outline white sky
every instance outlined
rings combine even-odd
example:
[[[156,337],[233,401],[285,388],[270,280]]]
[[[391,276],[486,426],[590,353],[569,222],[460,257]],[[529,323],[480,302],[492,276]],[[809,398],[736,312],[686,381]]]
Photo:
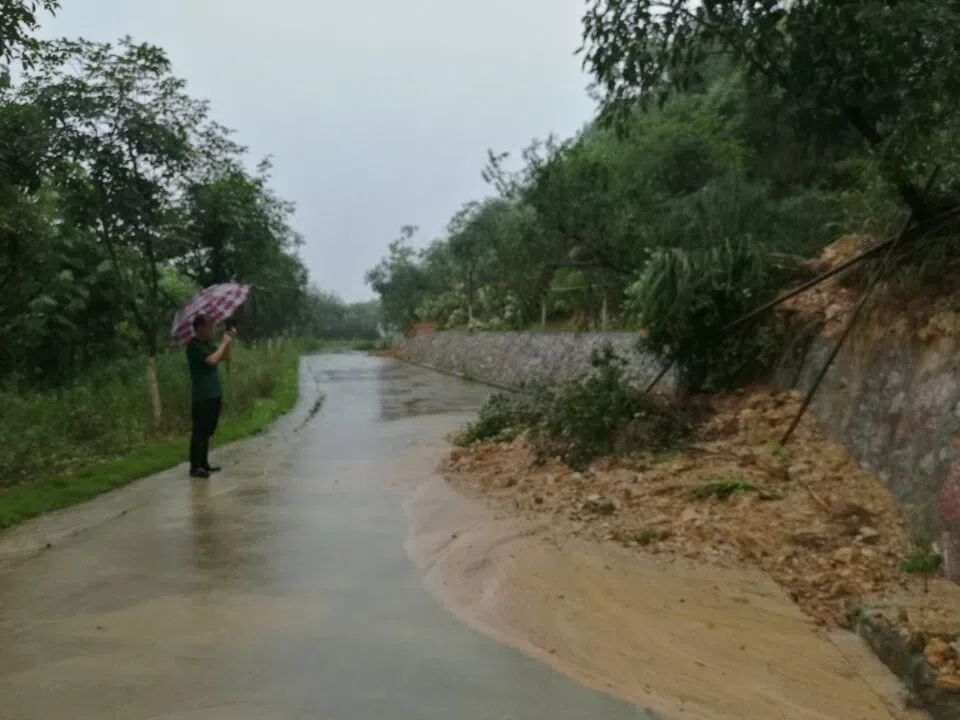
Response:
[[[439,234],[462,202],[489,194],[480,176],[488,148],[517,153],[533,139],[553,132],[568,137],[592,117],[593,105],[585,93],[587,81],[573,52],[578,46],[584,0],[142,0],[65,0],[59,16],[44,21],[43,36],[79,36],[103,42],[126,35],[164,47],[194,96],[210,99],[215,119],[238,131],[237,140],[250,147],[252,162],[269,153],[274,159],[274,186],[282,196],[297,203],[296,225],[307,241],[301,253],[315,283],[352,301],[371,297],[362,274],[378,261],[403,224],[419,225],[423,244]]]

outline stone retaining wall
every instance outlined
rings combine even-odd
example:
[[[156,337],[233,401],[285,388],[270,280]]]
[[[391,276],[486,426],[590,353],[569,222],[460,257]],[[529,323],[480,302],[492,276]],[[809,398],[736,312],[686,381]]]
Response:
[[[417,335],[403,340],[402,344],[412,360],[499,385],[520,388],[528,384],[559,381],[580,375],[588,369],[592,352],[609,343],[621,357],[630,360],[626,372],[639,382],[650,381],[660,370],[659,361],[636,351],[637,334],[618,332],[596,333],[554,333],[508,332],[472,333],[451,331]]]
[[[943,338],[929,342],[905,339],[906,333],[895,335],[875,333],[873,337],[854,337],[842,351],[821,385],[811,407],[830,439],[843,443],[862,465],[878,475],[904,510],[908,528],[937,543],[951,577],[960,579],[960,440],[960,347],[954,339]],[[809,389],[835,341],[819,337],[805,354],[797,384],[803,390]]]

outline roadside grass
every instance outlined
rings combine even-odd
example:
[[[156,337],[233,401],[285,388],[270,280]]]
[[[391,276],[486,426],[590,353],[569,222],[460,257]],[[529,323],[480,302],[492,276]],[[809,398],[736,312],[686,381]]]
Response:
[[[190,417],[188,377],[182,353],[171,353],[158,361],[158,373],[165,418],[156,430],[151,423],[143,362],[122,361],[72,387],[52,393],[17,393],[0,389],[0,524],[2,530],[44,513],[85,501],[146,476],[174,467],[187,458]],[[225,390],[224,415],[214,439],[215,447],[258,434],[296,405],[299,387],[299,358],[305,347],[293,342],[272,348],[239,346],[223,374]]]

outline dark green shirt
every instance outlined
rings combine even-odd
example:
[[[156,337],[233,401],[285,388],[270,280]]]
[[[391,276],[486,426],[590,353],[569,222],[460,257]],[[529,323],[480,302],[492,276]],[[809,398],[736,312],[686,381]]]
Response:
[[[211,365],[205,362],[205,358],[217,351],[216,345],[195,338],[188,343],[186,351],[191,378],[191,385],[192,397],[194,401],[222,397],[222,387],[219,373],[218,365]]]

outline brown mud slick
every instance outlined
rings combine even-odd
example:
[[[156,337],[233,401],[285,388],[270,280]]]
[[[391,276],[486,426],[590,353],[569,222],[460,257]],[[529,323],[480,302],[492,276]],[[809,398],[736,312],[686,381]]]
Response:
[[[729,569],[680,558],[639,554],[617,546],[573,538],[545,518],[522,519],[461,495],[437,475],[419,485],[409,506],[411,529],[407,550],[424,571],[428,587],[458,616],[495,639],[517,648],[590,686],[654,709],[671,719],[728,720],[814,719],[887,720],[895,717],[844,657],[768,576],[756,569]]]

